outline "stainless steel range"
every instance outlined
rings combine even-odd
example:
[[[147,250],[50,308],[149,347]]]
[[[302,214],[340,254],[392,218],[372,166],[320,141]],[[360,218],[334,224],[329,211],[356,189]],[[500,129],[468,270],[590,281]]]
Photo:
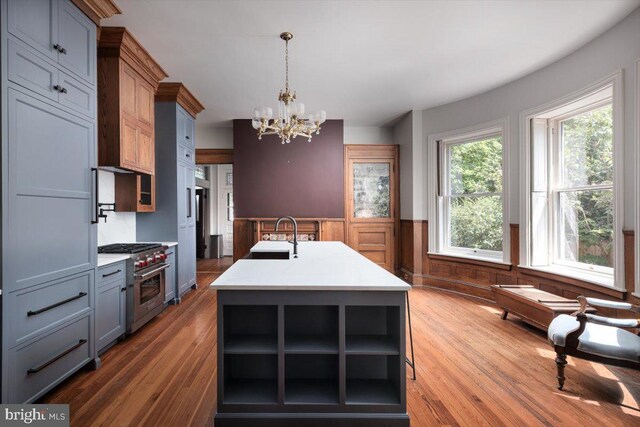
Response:
[[[98,253],[109,254],[130,254],[127,264],[127,333],[130,334],[134,332],[158,314],[164,310],[165,282],[165,269],[170,266],[166,262],[167,257],[165,252],[168,247],[157,243],[132,243],[128,244],[114,244],[98,247]]]

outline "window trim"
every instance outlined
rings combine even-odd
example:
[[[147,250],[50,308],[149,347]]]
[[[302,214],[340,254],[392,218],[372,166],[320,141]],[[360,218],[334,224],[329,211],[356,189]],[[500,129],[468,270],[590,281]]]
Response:
[[[635,191],[636,205],[636,220],[634,236],[635,242],[635,294],[636,297],[640,297],[640,197],[638,194],[640,191],[640,171],[636,170],[636,187]],[[636,94],[636,104],[635,108],[636,132],[636,165],[640,165],[640,58],[638,58],[635,63],[635,68],[636,74],[635,78]]]
[[[509,149],[510,134],[509,127],[509,117],[500,119],[460,129],[429,135],[427,139],[427,150],[429,169],[427,176],[427,197],[436,203],[428,203],[429,253],[437,254],[510,265],[511,261],[509,217]],[[502,175],[503,234],[502,251],[476,250],[468,248],[458,248],[445,245],[445,233],[442,222],[445,217],[443,200],[444,196],[440,192],[446,183],[447,177],[438,176],[438,165],[444,165],[445,149],[438,151],[439,141],[447,145],[472,142],[484,138],[498,135],[502,136]]]
[[[532,148],[531,133],[533,120],[549,112],[586,99],[598,92],[608,87],[612,88],[614,177],[613,187],[614,199],[614,272],[609,281],[604,278],[594,278],[593,283],[621,290],[625,290],[624,271],[624,241],[622,230],[624,222],[624,110],[623,87],[623,70],[618,70],[601,80],[571,94],[556,100],[528,110],[521,112],[519,116],[520,132],[520,140],[523,142],[520,155],[521,186],[520,190],[520,264],[523,268],[538,269],[569,277],[585,280],[577,271],[583,271],[571,267],[552,263],[548,267],[532,266],[532,259],[531,219],[532,209],[531,204],[532,184],[531,174]],[[556,244],[554,236],[550,236],[549,244]],[[570,114],[575,114],[581,109],[574,109]],[[587,269],[582,272],[588,273]]]

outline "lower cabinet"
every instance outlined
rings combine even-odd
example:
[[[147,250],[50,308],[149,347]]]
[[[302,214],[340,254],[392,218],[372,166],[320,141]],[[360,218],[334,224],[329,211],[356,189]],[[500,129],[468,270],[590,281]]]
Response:
[[[109,276],[112,272],[102,273],[117,268],[115,271],[126,271],[126,264],[120,265],[112,265],[106,266],[98,270],[98,280],[96,296],[96,350],[98,353],[102,351],[119,338],[125,334],[126,326],[126,292],[127,288],[125,275],[116,274]],[[114,277],[113,279],[100,280],[101,276]]]
[[[165,271],[165,304],[172,303],[175,298],[176,294],[176,261],[175,254],[176,246],[168,248],[165,253],[167,257],[166,262],[170,265]]]
[[[10,369],[8,373],[8,396],[7,401],[13,403],[32,402],[66,378],[93,358],[92,344],[92,314],[89,313],[81,317],[65,323],[44,336],[25,344],[9,350],[8,355]]]

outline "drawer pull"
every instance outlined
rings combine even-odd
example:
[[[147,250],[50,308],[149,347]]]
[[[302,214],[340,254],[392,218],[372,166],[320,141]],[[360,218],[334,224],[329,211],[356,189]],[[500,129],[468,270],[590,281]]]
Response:
[[[125,287],[123,288],[121,288],[121,292],[126,292],[127,288]]]
[[[60,93],[64,93],[65,94],[67,93],[67,89],[59,85],[55,85],[54,84],[53,89]]]
[[[27,374],[34,374],[39,372],[63,357],[72,352],[83,345],[88,342],[86,339],[80,339],[78,343],[74,345],[48,361],[34,368],[27,369]]]
[[[184,137],[188,140],[191,138],[189,137],[191,136],[187,135]]]
[[[67,50],[57,43],[53,45],[53,48],[59,52],[63,54],[66,54],[67,52]]]
[[[107,274],[103,274],[102,277],[105,278],[119,273],[123,270],[119,269],[115,271]]]
[[[186,157],[189,158],[192,156],[190,154],[186,154]]]
[[[27,316],[31,316],[40,314],[47,311],[75,300],[83,297],[87,295],[87,293],[85,292],[81,292],[76,296],[74,296],[56,303],[40,309],[36,310],[31,310],[27,312]]]

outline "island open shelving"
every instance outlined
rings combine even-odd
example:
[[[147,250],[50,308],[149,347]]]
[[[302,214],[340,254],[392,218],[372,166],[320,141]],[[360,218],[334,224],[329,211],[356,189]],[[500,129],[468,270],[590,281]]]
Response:
[[[409,286],[342,244],[335,242],[308,242],[300,246],[300,258],[285,260],[241,260],[233,266],[212,285],[218,290],[218,411],[215,418],[216,426],[318,426],[322,425],[343,426],[409,426],[409,419],[406,411],[405,334],[405,293]],[[316,277],[313,283],[304,285],[302,279],[268,276],[269,271],[286,271],[295,275],[298,268],[312,274],[319,273],[318,258],[334,264],[325,269],[324,277]],[[347,265],[352,265],[340,279],[339,270]],[[369,285],[358,285],[358,281],[363,281]],[[273,263],[280,263],[276,270]]]

